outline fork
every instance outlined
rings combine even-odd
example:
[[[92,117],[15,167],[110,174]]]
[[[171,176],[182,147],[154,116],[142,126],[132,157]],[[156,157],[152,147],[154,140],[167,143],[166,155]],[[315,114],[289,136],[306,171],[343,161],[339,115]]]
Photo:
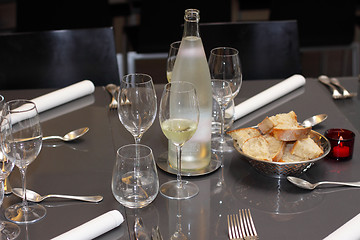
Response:
[[[322,83],[328,86],[332,89],[332,98],[335,99],[340,99],[344,98],[342,94],[337,90],[335,86],[331,84],[330,80],[327,76],[323,75],[322,75],[318,77],[318,80]]]
[[[106,85],[105,89],[111,94],[112,98],[111,103],[109,105],[109,109],[117,109],[118,105],[118,103],[116,99],[117,86],[114,84],[110,84]]]
[[[341,88],[341,89],[343,92],[343,96],[344,98],[348,98],[358,95],[355,93],[349,93],[349,91],[343,87],[340,83],[340,81],[336,78],[330,78],[330,82],[334,85],[340,88]]]
[[[227,216],[228,224],[228,228],[229,238],[232,240],[238,240],[242,239],[249,240],[254,240],[258,239],[258,237],[254,223],[251,214],[250,209],[241,209],[243,210],[239,210],[239,215],[237,214],[229,215]]]

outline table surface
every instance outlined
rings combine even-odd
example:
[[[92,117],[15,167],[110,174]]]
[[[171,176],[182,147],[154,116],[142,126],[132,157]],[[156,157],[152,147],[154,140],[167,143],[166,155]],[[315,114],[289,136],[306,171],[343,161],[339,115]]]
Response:
[[[111,192],[111,177],[117,149],[121,146],[134,142],[133,137],[120,123],[116,110],[109,110],[107,106],[110,100],[109,94],[101,87],[97,87],[93,94],[40,114],[44,136],[49,135],[63,135],[73,129],[88,126],[91,130],[80,139],[71,143],[50,144],[45,142],[39,156],[28,168],[27,177],[27,187],[42,194],[55,193],[78,195],[104,195],[104,200],[97,204],[55,199],[49,199],[42,202],[48,211],[44,219],[32,224],[21,225],[21,239],[49,239],[58,235],[113,209],[118,209],[125,217],[125,222],[115,229],[103,235],[97,239],[133,239],[133,225],[135,216],[142,216],[147,230],[158,224],[164,239],[168,239],[176,231],[177,223],[181,223],[183,233],[190,239],[228,239],[226,215],[236,213],[238,209],[249,208],[252,213],[260,239],[322,239],[360,212],[360,190],[347,187],[323,188],[312,191],[299,189],[284,179],[271,178],[262,175],[252,168],[236,151],[224,154],[224,167],[210,174],[185,178],[199,185],[200,192],[197,196],[188,200],[170,200],[159,194],[150,205],[142,209],[126,209],[116,201]],[[315,114],[324,113],[329,115],[328,119],[313,129],[323,134],[329,128],[346,128],[353,131],[359,137],[360,123],[360,93],[356,98],[341,100],[333,100],[328,88],[314,79],[308,79],[305,86],[234,122],[233,128],[252,126],[261,121],[264,117],[293,110],[296,112],[300,121]],[[314,182],[320,180],[360,181],[360,141],[356,138],[353,159],[343,162],[337,162],[326,158],[318,162],[305,173],[300,176]],[[142,143],[151,147],[156,159],[167,151],[167,140],[162,133],[157,118],[153,125],[144,135]],[[259,80],[257,81],[244,81],[240,92],[235,102],[239,103],[279,82],[281,80]],[[31,99],[51,91],[50,89],[0,91],[7,100],[19,98]],[[341,78],[341,82],[353,92],[360,92],[360,85],[357,78]],[[9,177],[12,187],[21,187],[19,171],[16,167]],[[2,220],[4,209],[12,204],[21,201],[16,196],[6,195],[2,207]],[[177,177],[158,169],[160,184]],[[161,96],[162,86],[157,84],[156,89],[159,102]],[[216,185],[223,175],[225,181],[222,186]]]

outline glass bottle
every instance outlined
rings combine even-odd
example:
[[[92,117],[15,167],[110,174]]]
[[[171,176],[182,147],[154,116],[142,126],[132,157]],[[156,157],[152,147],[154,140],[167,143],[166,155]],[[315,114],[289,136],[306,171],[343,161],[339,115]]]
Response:
[[[200,18],[199,11],[195,9],[187,9],[185,12],[185,18],[184,31],[179,50],[172,73],[172,77],[171,81],[186,81],[194,84],[198,95],[200,112],[199,124],[196,132],[192,138],[183,146],[182,155],[182,169],[186,171],[198,170],[206,167],[209,165],[211,158],[211,128],[212,106],[212,100],[211,79],[206,56],[200,36],[199,31],[199,22]],[[169,150],[168,157],[170,165],[174,168],[177,168],[176,157],[176,153],[174,145],[169,142]]]

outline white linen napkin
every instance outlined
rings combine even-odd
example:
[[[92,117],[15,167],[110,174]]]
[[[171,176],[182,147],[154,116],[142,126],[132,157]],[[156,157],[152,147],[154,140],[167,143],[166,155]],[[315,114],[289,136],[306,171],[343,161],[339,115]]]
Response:
[[[340,239],[353,240],[359,240],[360,238],[360,213],[353,218],[347,222],[339,228],[325,238],[323,239],[326,240],[336,240]]]
[[[73,84],[69,86],[49,93],[30,100],[35,103],[38,113],[40,113],[55,107],[62,105],[66,103],[85,96],[90,94],[94,92],[95,88],[94,84],[89,80],[83,80],[83,81]],[[28,115],[22,115],[12,116],[11,119],[12,124],[16,124],[18,122],[28,118],[32,117],[30,112]],[[15,109],[19,111],[29,108],[26,104]]]
[[[73,84],[69,86],[49,93],[33,99],[31,101],[35,103],[38,111],[40,113],[47,110],[82,97],[94,92],[95,88],[94,84],[89,80],[83,80],[83,81]]]
[[[53,240],[67,240],[71,239],[82,240],[86,240],[93,239],[107,232],[120,225],[124,220],[122,214],[117,210],[112,210],[81,225],[52,239]]]
[[[273,86],[237,105],[235,108],[234,121],[256,110],[277,99],[287,94],[304,85],[305,85],[306,81],[302,75],[296,74],[292,76]]]

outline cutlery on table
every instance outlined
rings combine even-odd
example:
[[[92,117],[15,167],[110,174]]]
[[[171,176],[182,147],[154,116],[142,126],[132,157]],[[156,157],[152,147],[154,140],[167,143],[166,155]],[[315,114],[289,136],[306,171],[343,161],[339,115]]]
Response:
[[[150,240],[150,237],[149,237],[145,228],[143,224],[142,218],[140,217],[136,217],[134,225],[134,229],[135,239],[138,240]]]
[[[252,217],[250,210],[251,209],[241,209],[240,211],[239,209],[239,214],[235,214],[227,215],[229,240],[233,240],[241,239],[250,240],[255,240],[259,239]]]
[[[313,116],[304,120],[301,124],[302,126],[307,127],[312,127],[318,124],[319,124],[327,119],[328,115],[326,114],[320,114]]]
[[[118,105],[118,103],[116,99],[116,94],[118,90],[118,87],[114,84],[109,84],[105,86],[105,89],[110,93],[111,97],[112,97],[111,102],[109,105],[109,109],[117,109]]]
[[[311,183],[303,179],[291,176],[288,176],[287,178],[290,182],[299,187],[304,189],[311,190],[315,189],[317,186],[325,184],[337,185],[348,186],[356,187],[360,187],[360,182],[341,182],[327,181],[323,181],[315,183]]]
[[[349,93],[349,91],[343,87],[340,83],[340,81],[336,78],[330,78],[330,82],[334,85],[340,88],[343,92],[343,97],[345,98],[349,98],[357,95],[357,93]]]
[[[26,198],[28,201],[35,202],[40,202],[46,199],[51,197],[62,198],[77,200],[82,201],[92,202],[96,203],[102,201],[103,197],[101,196],[76,196],[68,195],[54,194],[50,194],[42,196],[39,194],[35,192],[28,189],[26,189]],[[15,195],[21,198],[23,197],[23,190],[20,188],[13,188],[12,191],[14,194]]]
[[[340,99],[344,98],[343,96],[337,89],[333,84],[331,84],[330,80],[327,76],[323,75],[322,75],[318,77],[318,80],[322,83],[328,86],[332,89],[332,98],[335,99]]]
[[[151,239],[154,240],[163,240],[160,230],[158,226],[152,228],[152,232]]]
[[[42,137],[42,140],[58,139],[66,142],[75,140],[76,139],[77,139],[85,134],[89,131],[89,129],[88,127],[84,127],[84,128],[77,129],[70,132],[64,135],[63,137],[59,136],[52,136]]]

